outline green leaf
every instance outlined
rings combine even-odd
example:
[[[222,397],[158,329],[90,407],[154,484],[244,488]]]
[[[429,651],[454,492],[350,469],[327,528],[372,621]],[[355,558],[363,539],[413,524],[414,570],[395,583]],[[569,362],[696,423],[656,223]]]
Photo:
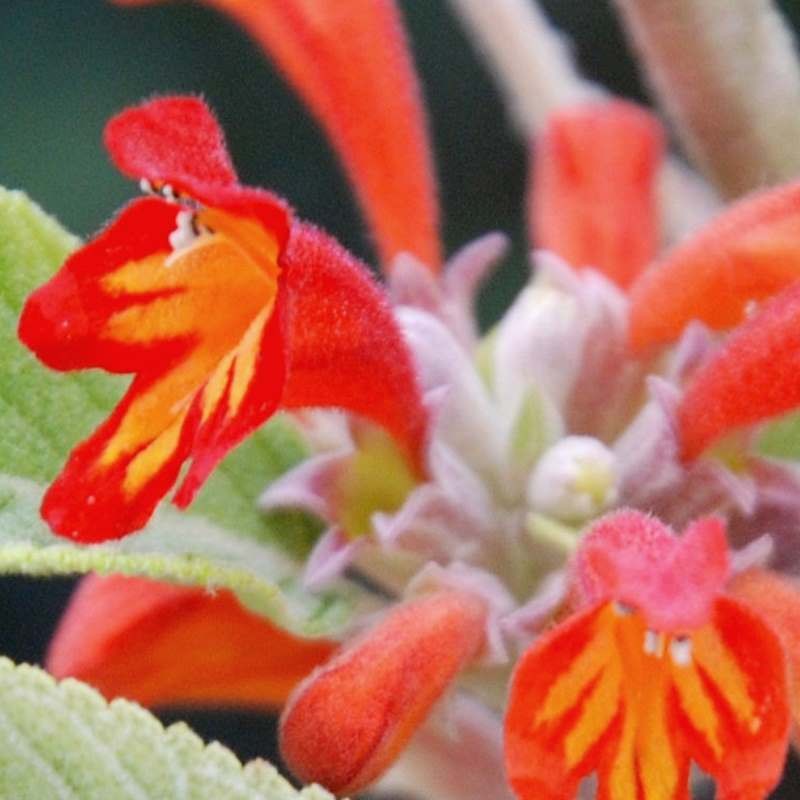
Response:
[[[230,589],[250,608],[296,634],[307,636],[331,636],[343,629],[356,609],[365,610],[368,602],[362,593],[344,582],[328,593],[313,594],[303,591],[299,586],[296,561],[269,545],[244,537],[238,537],[207,520],[166,507],[158,511],[149,525],[143,531],[120,540],[89,546],[76,545],[53,535],[42,521],[38,511],[43,487],[33,482],[0,473],[0,574],[23,574],[37,576],[64,575],[94,571],[104,574],[117,573],[142,576],[186,585]]]
[[[26,665],[16,666],[6,658],[0,658],[0,797],[21,800],[166,800],[334,800],[330,794],[316,785],[297,792],[271,765],[258,759],[243,766],[233,753],[218,743],[206,744],[182,722],[165,728],[151,713],[123,699],[107,703],[95,690],[71,678],[59,683],[40,669]]]
[[[47,369],[16,339],[17,318],[27,295],[48,279],[79,243],[23,193],[0,188],[0,472],[45,483],[54,479],[72,448],[91,433],[115,405],[125,390],[127,379],[97,371],[64,374]],[[306,515],[286,513],[267,517],[257,510],[254,500],[267,484],[299,461],[306,453],[295,428],[277,418],[253,435],[218,467],[192,509],[233,532],[273,541],[297,555],[305,555],[320,530]]]

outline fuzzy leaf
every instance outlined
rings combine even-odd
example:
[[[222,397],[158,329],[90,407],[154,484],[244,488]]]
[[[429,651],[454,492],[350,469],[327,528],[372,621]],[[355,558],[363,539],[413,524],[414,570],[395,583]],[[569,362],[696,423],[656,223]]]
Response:
[[[0,189],[0,472],[41,482],[49,482],[60,470],[70,450],[100,423],[125,390],[126,379],[97,371],[64,374],[51,371],[39,363],[16,339],[16,321],[26,296],[53,273],[79,242],[21,192]],[[297,554],[307,552],[318,530],[302,515],[288,514],[267,518],[256,509],[255,500],[266,484],[298,462],[305,452],[297,433],[286,423],[277,419],[252,436],[220,465],[191,510],[235,532],[273,541]]]
[[[67,800],[155,800],[168,797],[196,800],[224,797],[233,800],[333,800],[331,795],[315,785],[298,792],[269,764],[258,759],[243,766],[231,752],[218,743],[204,744],[183,722],[164,728],[158,720],[138,705],[119,699],[109,704],[87,685],[69,679],[59,683],[38,668],[27,665],[16,666],[6,658],[0,659],[0,796],[11,798],[56,798]]]
[[[38,509],[44,487],[33,482],[0,473],[0,573],[44,576],[94,572],[103,574],[120,573],[187,585],[230,589],[251,609],[298,635],[314,636],[331,635],[346,624],[357,598],[342,586],[335,593],[311,594],[299,589],[297,564],[290,558],[267,544],[240,537],[198,516],[184,514],[168,507],[157,512],[149,525],[139,533],[121,540],[91,546],[75,545],[52,534],[40,517]]]

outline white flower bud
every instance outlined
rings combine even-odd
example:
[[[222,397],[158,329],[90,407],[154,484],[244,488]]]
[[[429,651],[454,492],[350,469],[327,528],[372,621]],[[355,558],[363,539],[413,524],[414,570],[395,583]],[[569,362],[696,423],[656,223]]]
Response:
[[[618,480],[616,459],[612,451],[595,438],[581,436],[569,436],[561,440],[547,450],[538,462],[528,480],[527,497],[530,508],[537,512],[567,522],[582,522],[598,515],[614,505],[618,497]]]

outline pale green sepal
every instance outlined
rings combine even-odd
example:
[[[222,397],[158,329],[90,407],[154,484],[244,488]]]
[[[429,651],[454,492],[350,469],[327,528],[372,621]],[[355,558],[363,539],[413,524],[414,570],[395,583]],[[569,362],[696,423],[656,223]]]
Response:
[[[297,792],[271,765],[258,759],[243,766],[233,753],[218,743],[205,744],[187,725],[178,722],[166,728],[151,714],[136,704],[121,699],[108,703],[93,689],[71,678],[59,683],[42,670],[28,665],[15,666],[10,660],[0,657],[0,797],[21,800],[209,800],[334,800],[330,794],[316,785]]]
[[[345,583],[328,593],[312,594],[303,590],[298,583],[296,562],[270,544],[235,536],[209,521],[164,506],[143,531],[123,539],[96,545],[73,545],[67,540],[54,536],[40,518],[39,509],[43,487],[31,481],[0,474],[0,573],[44,576],[78,574],[94,571],[104,574],[121,573],[194,586],[230,589],[251,609],[298,635],[309,636],[331,636],[345,628],[358,603],[367,603],[362,594]]]
[[[800,414],[793,413],[765,426],[759,438],[758,445],[758,451],[763,455],[783,459],[800,459]]]

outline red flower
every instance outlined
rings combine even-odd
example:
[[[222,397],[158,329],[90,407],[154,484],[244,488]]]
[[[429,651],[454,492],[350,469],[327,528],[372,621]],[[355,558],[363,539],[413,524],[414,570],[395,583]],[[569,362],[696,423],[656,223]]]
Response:
[[[223,455],[281,407],[339,406],[368,417],[392,432],[416,470],[421,471],[426,421],[411,362],[384,298],[363,266],[323,233],[294,219],[285,204],[267,192],[239,185],[214,118],[200,99],[175,97],[153,100],[111,119],[105,140],[115,164],[127,175],[141,179],[161,196],[132,201],[100,235],[70,257],[58,273],[28,299],[20,321],[19,336],[49,366],[62,371],[95,367],[136,376],[116,410],[89,439],[78,446],[43,500],[43,515],[57,533],[87,542],[119,537],[144,525],[188,458],[192,462],[173,501],[185,508]]]
[[[777,635],[755,612],[723,591],[728,569],[724,527],[718,519],[698,520],[678,539],[666,526],[640,513],[629,511],[607,516],[590,529],[576,559],[575,576],[582,609],[540,639],[522,656],[514,675],[506,720],[506,763],[511,783],[520,800],[556,800],[574,795],[581,779],[597,771],[598,797],[619,800],[635,798],[687,799],[690,758],[717,780],[719,798],[756,800],[764,797],[780,777],[787,745],[790,716],[785,652]]]

